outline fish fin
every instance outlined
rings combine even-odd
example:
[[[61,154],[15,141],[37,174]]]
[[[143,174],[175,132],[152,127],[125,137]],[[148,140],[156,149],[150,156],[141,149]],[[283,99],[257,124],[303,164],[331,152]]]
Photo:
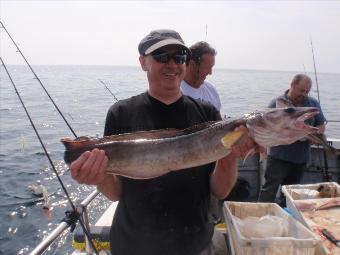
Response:
[[[207,122],[204,122],[182,130],[172,128],[172,129],[151,130],[147,131],[138,131],[131,133],[118,134],[109,136],[106,136],[102,138],[92,138],[87,136],[83,136],[75,139],[67,138],[61,139],[62,144],[63,143],[67,150],[75,150],[89,146],[107,142],[123,141],[127,141],[141,139],[161,139],[181,136],[190,134],[204,129],[210,126],[217,121],[211,121]]]
[[[245,156],[242,162],[242,165],[244,165],[246,160],[247,160],[248,157],[254,155],[256,152],[257,148],[255,147],[253,147],[253,148],[249,150],[247,154]]]
[[[140,139],[158,139],[174,137],[179,136],[184,134],[182,130],[176,129],[162,129],[158,130],[140,131],[139,131],[132,133],[119,134],[117,135],[107,136],[101,139],[106,139],[109,141],[121,141],[125,140],[126,141]]]
[[[131,133],[126,133],[108,136],[106,136],[97,140],[96,143],[108,142],[121,141],[127,141],[141,139],[158,139],[174,137],[178,136],[183,135],[186,133],[182,130],[172,128],[170,129],[151,130],[147,131],[138,131]]]
[[[325,135],[317,133],[312,133],[314,134],[308,134],[307,136],[308,140],[314,144],[320,144],[318,145],[328,146],[327,141],[327,139]]]
[[[327,142],[327,138],[324,134],[314,133],[313,134],[309,134],[307,137],[309,141],[313,143],[313,144],[320,145],[324,148],[326,153],[328,156],[332,156],[335,155],[335,156],[339,155],[339,151]]]
[[[267,157],[267,154],[264,152],[260,152],[259,155],[259,160],[260,162],[264,161]]]
[[[213,124],[219,121],[207,121],[209,122],[200,123],[185,129],[182,131],[186,134],[190,134],[204,129],[209,127]]]
[[[222,143],[226,148],[230,149],[233,145],[237,143],[246,135],[246,131],[244,130],[236,130],[238,131],[234,131],[227,134],[221,139]]]

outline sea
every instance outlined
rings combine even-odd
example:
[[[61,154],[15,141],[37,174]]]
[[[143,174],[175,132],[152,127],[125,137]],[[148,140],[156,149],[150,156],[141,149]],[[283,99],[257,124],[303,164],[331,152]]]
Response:
[[[64,219],[66,211],[70,209],[67,199],[33,129],[3,66],[0,69],[0,225],[0,254],[28,254]],[[146,74],[138,67],[96,66],[32,66],[35,72],[53,100],[77,135],[102,136],[107,109],[115,102],[143,92],[147,90]],[[64,148],[59,139],[74,136],[29,68],[22,65],[11,65],[7,68],[56,169],[72,200],[75,204],[79,203],[95,189],[93,186],[80,185],[73,181],[63,159]],[[235,117],[245,113],[266,108],[271,99],[283,93],[289,86],[291,79],[298,72],[220,69],[216,68],[208,79],[216,86],[222,101],[222,116]],[[326,133],[330,138],[340,138],[340,74],[328,73],[318,73],[318,90],[316,85],[314,73],[307,73],[314,80],[311,95],[318,98],[318,93],[324,114],[329,121]],[[45,254],[71,254],[72,250],[71,243],[72,235],[68,232],[60,237],[48,250]],[[28,186],[39,182],[47,188],[51,207],[50,215],[43,210],[43,202],[29,190]],[[90,208],[90,222],[93,224],[110,203],[101,195]]]

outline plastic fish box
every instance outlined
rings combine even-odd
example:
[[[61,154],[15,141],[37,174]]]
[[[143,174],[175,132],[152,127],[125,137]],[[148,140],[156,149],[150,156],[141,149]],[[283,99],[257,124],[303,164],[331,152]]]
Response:
[[[227,225],[229,239],[233,247],[234,255],[314,255],[316,246],[321,241],[312,232],[296,220],[275,203],[259,203],[237,202],[224,202],[223,211]],[[288,227],[288,232],[286,237],[270,237],[270,236],[263,238],[247,238],[242,235],[234,217],[235,216],[241,219],[241,220],[249,216],[257,217],[261,217],[267,215],[271,215],[280,217],[286,222]]]
[[[340,219],[340,210],[336,208],[318,211],[312,211],[322,205],[329,203],[333,199],[338,199],[340,196],[340,185],[334,182],[323,182],[323,183],[296,185],[286,185],[281,188],[286,198],[286,204],[292,215],[299,221],[319,236],[320,236],[322,241],[317,246],[316,251],[316,255],[327,255],[329,254],[336,255],[340,254],[340,248],[332,244],[321,234],[320,230],[324,228],[329,229],[334,227],[332,223],[336,224]],[[317,192],[322,185],[321,193]],[[320,218],[324,219],[320,223]],[[323,213],[319,215],[315,213]]]
[[[282,190],[286,198],[286,203],[287,207],[291,212],[294,217],[303,224],[308,227],[309,227],[306,221],[302,215],[298,208],[299,206],[308,205],[308,202],[313,202],[320,205],[326,202],[331,198],[340,197],[340,185],[334,182],[325,182],[321,183],[309,184],[300,185],[302,184],[292,185],[283,185]],[[324,187],[319,195],[317,191],[322,186]]]

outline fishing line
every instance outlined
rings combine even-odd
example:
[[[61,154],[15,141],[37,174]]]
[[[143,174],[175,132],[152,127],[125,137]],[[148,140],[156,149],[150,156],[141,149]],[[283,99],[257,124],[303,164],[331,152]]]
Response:
[[[64,116],[50,95],[33,69],[17,45],[14,40],[9,33],[2,22],[0,21],[1,26],[5,31],[17,49],[17,50],[25,61],[34,75],[51,101],[63,119],[75,137],[77,138],[77,136],[76,134]]]
[[[312,41],[311,37],[310,40],[311,46],[313,58],[314,70],[316,82],[317,88],[318,100],[321,106],[321,103],[319,93],[318,81],[317,76],[316,67],[314,53]],[[329,122],[340,122],[340,120],[327,120],[327,124]]]
[[[117,102],[119,101],[115,95],[113,93],[108,87],[105,83],[105,82],[100,79],[98,79],[105,87],[107,89]]]
[[[74,213],[77,213],[79,216],[79,221],[84,233],[90,242],[92,248],[92,250],[93,248],[97,255],[98,253],[92,241],[92,239],[84,224],[82,216],[78,213],[77,209],[73,203],[66,188],[63,183],[55,167],[51,158],[48,153],[46,148],[39,134],[25,105],[9,72],[6,66],[1,57],[0,56],[0,60],[9,78],[22,105],[29,120],[31,125],[34,130],[37,137],[42,147],[55,174],[66,196],[68,201],[72,208]]]

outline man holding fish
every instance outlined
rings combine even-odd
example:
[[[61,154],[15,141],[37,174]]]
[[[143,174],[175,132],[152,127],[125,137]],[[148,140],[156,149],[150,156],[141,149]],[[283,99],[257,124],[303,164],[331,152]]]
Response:
[[[211,242],[214,228],[209,213],[209,206],[210,194],[220,199],[227,196],[236,181],[237,173],[237,159],[245,156],[249,150],[255,148],[256,144],[253,139],[248,136],[241,144],[232,146],[231,153],[216,162],[190,168],[183,171],[171,171],[160,176],[155,173],[155,178],[135,179],[117,175],[107,174],[108,158],[104,150],[96,149],[82,153],[78,159],[72,162],[70,169],[73,178],[80,183],[97,186],[98,190],[110,199],[119,202],[112,224],[110,235],[111,250],[112,254],[187,254],[212,254],[212,246]],[[146,72],[149,85],[147,92],[118,102],[109,109],[107,116],[104,136],[141,131],[173,129],[180,130],[205,122],[221,120],[220,114],[212,105],[197,101],[183,95],[180,90],[180,84],[184,77],[186,67],[185,63],[191,52],[185,45],[181,37],[176,31],[163,29],[150,32],[140,43],[138,48],[140,55],[139,59],[142,69]],[[245,131],[245,127],[241,126],[236,129]],[[153,132],[159,136],[163,133]],[[160,151],[168,148],[161,148]]]

